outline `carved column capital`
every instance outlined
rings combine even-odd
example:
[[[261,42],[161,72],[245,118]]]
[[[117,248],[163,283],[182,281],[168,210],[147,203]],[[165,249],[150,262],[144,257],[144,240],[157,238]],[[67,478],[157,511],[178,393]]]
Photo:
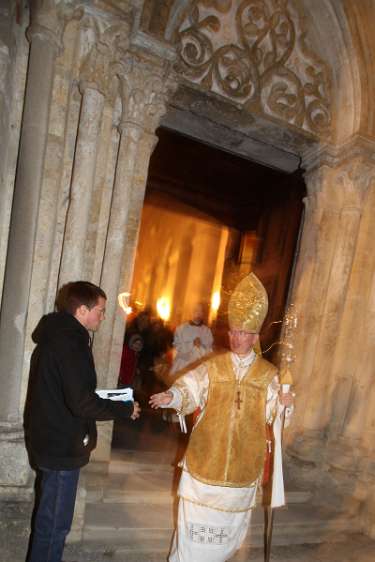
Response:
[[[306,205],[311,213],[325,210],[334,213],[339,213],[339,206],[333,189],[332,188],[332,177],[333,169],[326,163],[321,163],[320,165],[307,170],[304,175],[307,189],[307,198]]]
[[[337,211],[350,209],[360,211],[367,191],[371,183],[375,178],[375,141],[357,135],[342,145],[325,145],[317,147],[303,155],[303,164],[306,170],[305,175],[309,198],[319,200],[319,204],[325,207],[334,207]]]
[[[122,113],[121,128],[131,124],[138,127],[142,130],[153,134],[159,124],[161,117],[165,114],[168,97],[172,94],[177,86],[177,81],[173,73],[169,64],[158,60],[154,60],[149,57],[144,57],[129,52],[122,66],[119,75],[123,109]]]
[[[375,163],[363,156],[355,157],[343,163],[336,172],[335,178],[336,188],[339,192],[343,210],[355,210],[360,212],[368,189],[371,183],[375,178]]]
[[[31,5],[31,24],[27,31],[27,36],[31,44],[36,37],[45,42],[56,50],[57,54],[61,52],[63,47],[62,42],[62,38],[65,27],[68,21],[72,19],[77,19],[81,17],[83,13],[82,8],[79,8],[74,0],[68,0],[63,2],[59,0],[32,0]]]
[[[80,89],[83,90],[89,87],[97,90],[105,96],[114,97],[116,86],[113,79],[116,73],[116,69],[126,55],[129,43],[130,24],[126,21],[106,27],[103,31],[98,30],[98,25],[95,26],[96,36],[95,41],[91,49],[83,61],[80,74]]]

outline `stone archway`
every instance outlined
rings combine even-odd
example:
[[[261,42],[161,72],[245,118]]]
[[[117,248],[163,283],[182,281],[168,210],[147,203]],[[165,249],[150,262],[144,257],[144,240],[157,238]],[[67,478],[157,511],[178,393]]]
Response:
[[[302,160],[307,182],[306,220],[292,298],[300,311],[300,327],[296,341],[295,371],[301,403],[290,445],[290,455],[316,471],[317,494],[324,483],[344,485],[353,492],[365,531],[374,534],[372,497],[375,493],[372,440],[374,422],[373,401],[365,402],[371,379],[374,258],[368,251],[373,235],[370,222],[374,160],[373,62],[368,54],[374,51],[370,26],[375,10],[370,0],[360,2],[329,0],[243,0],[145,1],[133,9],[130,2],[115,3],[97,0],[90,5],[77,1],[34,0],[31,4],[29,67],[26,74],[27,47],[23,38],[30,16],[26,10],[12,31],[20,46],[12,51],[1,36],[1,93],[4,139],[18,122],[19,144],[13,131],[9,151],[0,154],[9,182],[1,192],[1,212],[5,241],[1,246],[1,282],[3,286],[0,328],[1,378],[1,485],[17,492],[28,489],[30,482],[24,451],[21,420],[32,345],[29,334],[41,314],[51,309],[58,284],[68,276],[86,277],[102,284],[110,297],[107,325],[93,343],[102,385],[112,385],[117,375],[125,321],[116,306],[117,295],[129,288],[150,154],[157,139],[154,132],[160,123],[274,166],[292,170]],[[111,430],[103,428],[97,461],[109,460]],[[21,127],[23,85],[26,78],[25,105]],[[10,23],[21,17],[10,10]],[[5,87],[5,78],[13,74],[15,78]],[[365,261],[370,272],[362,276]],[[359,337],[364,322],[366,337]],[[21,61],[19,76],[13,69]],[[348,361],[346,349],[354,349]],[[363,409],[363,421],[355,412]]]
[[[301,158],[307,181],[306,218],[292,299],[299,310],[300,329],[294,343],[296,350],[295,370],[302,404],[290,440],[289,453],[303,469],[296,472],[296,477],[310,481],[313,469],[317,496],[326,488],[338,488],[343,484],[355,494],[351,504],[365,513],[363,523],[368,532],[373,532],[368,509],[373,491],[365,491],[365,482],[374,484],[368,462],[371,453],[366,444],[372,432],[368,414],[365,435],[360,435],[358,410],[362,409],[360,394],[368,386],[366,373],[361,372],[362,354],[368,355],[369,340],[355,339],[355,352],[349,363],[344,350],[352,343],[351,333],[355,324],[359,331],[362,320],[351,308],[360,300],[363,313],[373,282],[373,262],[369,274],[359,281],[364,254],[371,243],[365,217],[372,212],[371,196],[374,173],[374,148],[372,122],[363,122],[363,110],[368,107],[368,93],[373,88],[364,75],[373,76],[370,61],[360,59],[368,31],[363,15],[373,13],[370,4],[358,8],[351,2],[339,3],[332,1],[294,3],[290,2],[249,2],[169,2],[162,13],[152,9],[152,3],[145,2],[141,23],[142,29],[159,40],[168,40],[177,44],[179,74],[183,79],[169,104],[169,111],[163,119],[165,125],[208,142],[226,144],[227,150],[246,150],[248,155],[281,166],[293,166],[293,155]],[[333,501],[340,506],[344,499],[338,494]],[[263,152],[260,146],[266,138],[267,150]],[[366,313],[366,321],[371,327],[371,315]],[[288,152],[288,156],[277,152],[277,148]],[[363,404],[367,413],[373,407]],[[336,40],[327,44],[330,35]],[[353,480],[359,478],[360,484],[354,485]],[[358,35],[358,27],[365,32]],[[270,154],[269,145],[276,153]]]

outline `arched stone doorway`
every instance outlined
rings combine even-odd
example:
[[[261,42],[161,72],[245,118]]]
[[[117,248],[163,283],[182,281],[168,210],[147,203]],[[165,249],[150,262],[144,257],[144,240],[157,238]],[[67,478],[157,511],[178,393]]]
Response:
[[[374,258],[371,253],[374,152],[373,65],[367,53],[373,52],[370,24],[374,9],[370,0],[360,2],[328,0],[280,1],[145,2],[132,6],[130,2],[110,3],[35,1],[31,5],[30,52],[24,36],[30,17],[28,10],[8,11],[12,40],[2,33],[1,102],[4,136],[11,132],[11,142],[1,154],[7,180],[1,192],[2,241],[1,252],[1,397],[2,489],[26,494],[31,480],[23,447],[21,420],[32,345],[29,334],[42,313],[51,309],[58,284],[70,277],[86,277],[102,284],[111,299],[106,327],[95,339],[94,347],[101,386],[111,386],[117,377],[125,321],[117,308],[117,295],[129,288],[150,154],[157,140],[154,130],[161,124],[275,166],[295,166],[301,157],[308,189],[305,226],[292,296],[300,315],[295,367],[300,403],[290,441],[290,453],[304,468],[295,477],[315,472],[318,495],[327,483],[348,493],[366,531],[373,534],[373,418],[372,378]],[[103,427],[96,461],[109,461],[111,430]],[[25,106],[20,127],[25,82]]]

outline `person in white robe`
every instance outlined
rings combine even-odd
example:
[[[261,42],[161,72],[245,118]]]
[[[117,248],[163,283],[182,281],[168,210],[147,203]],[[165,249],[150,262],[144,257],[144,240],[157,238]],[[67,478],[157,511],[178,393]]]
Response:
[[[293,397],[290,391],[282,395],[276,367],[254,352],[253,347],[258,339],[258,333],[268,310],[268,299],[264,288],[254,274],[250,274],[239,285],[231,297],[228,311],[230,328],[229,337],[231,350],[208,359],[199,366],[179,378],[168,391],[153,395],[149,401],[153,408],[163,407],[174,408],[179,415],[189,414],[199,407],[201,412],[193,429],[185,457],[182,463],[182,473],[178,489],[179,503],[177,526],[168,562],[224,562],[230,559],[241,545],[246,535],[262,476],[267,440],[265,428],[267,423],[273,423],[280,431],[283,408],[291,409]],[[274,469],[276,474],[273,506],[284,504],[284,495],[282,477],[280,435],[275,435],[276,447]]]
[[[191,320],[182,324],[176,328],[173,344],[176,354],[172,365],[171,374],[175,374],[189,365],[197,361],[212,352],[213,340],[213,336],[211,330],[204,322],[204,308],[202,303],[197,303],[193,310]]]

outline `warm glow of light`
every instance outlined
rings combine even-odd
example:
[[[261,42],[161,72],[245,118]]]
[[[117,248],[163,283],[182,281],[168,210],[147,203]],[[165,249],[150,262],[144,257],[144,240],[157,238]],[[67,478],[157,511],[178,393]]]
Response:
[[[216,291],[212,294],[211,303],[211,308],[216,312],[217,312],[220,306],[221,300],[220,291]]]
[[[156,305],[157,313],[162,320],[167,321],[169,320],[171,313],[171,307],[170,300],[166,297],[161,297],[157,300]]]
[[[133,307],[129,306],[128,299],[131,293],[127,292],[123,292],[118,295],[118,301],[119,305],[122,309],[127,315],[131,313],[132,312],[132,308]]]

